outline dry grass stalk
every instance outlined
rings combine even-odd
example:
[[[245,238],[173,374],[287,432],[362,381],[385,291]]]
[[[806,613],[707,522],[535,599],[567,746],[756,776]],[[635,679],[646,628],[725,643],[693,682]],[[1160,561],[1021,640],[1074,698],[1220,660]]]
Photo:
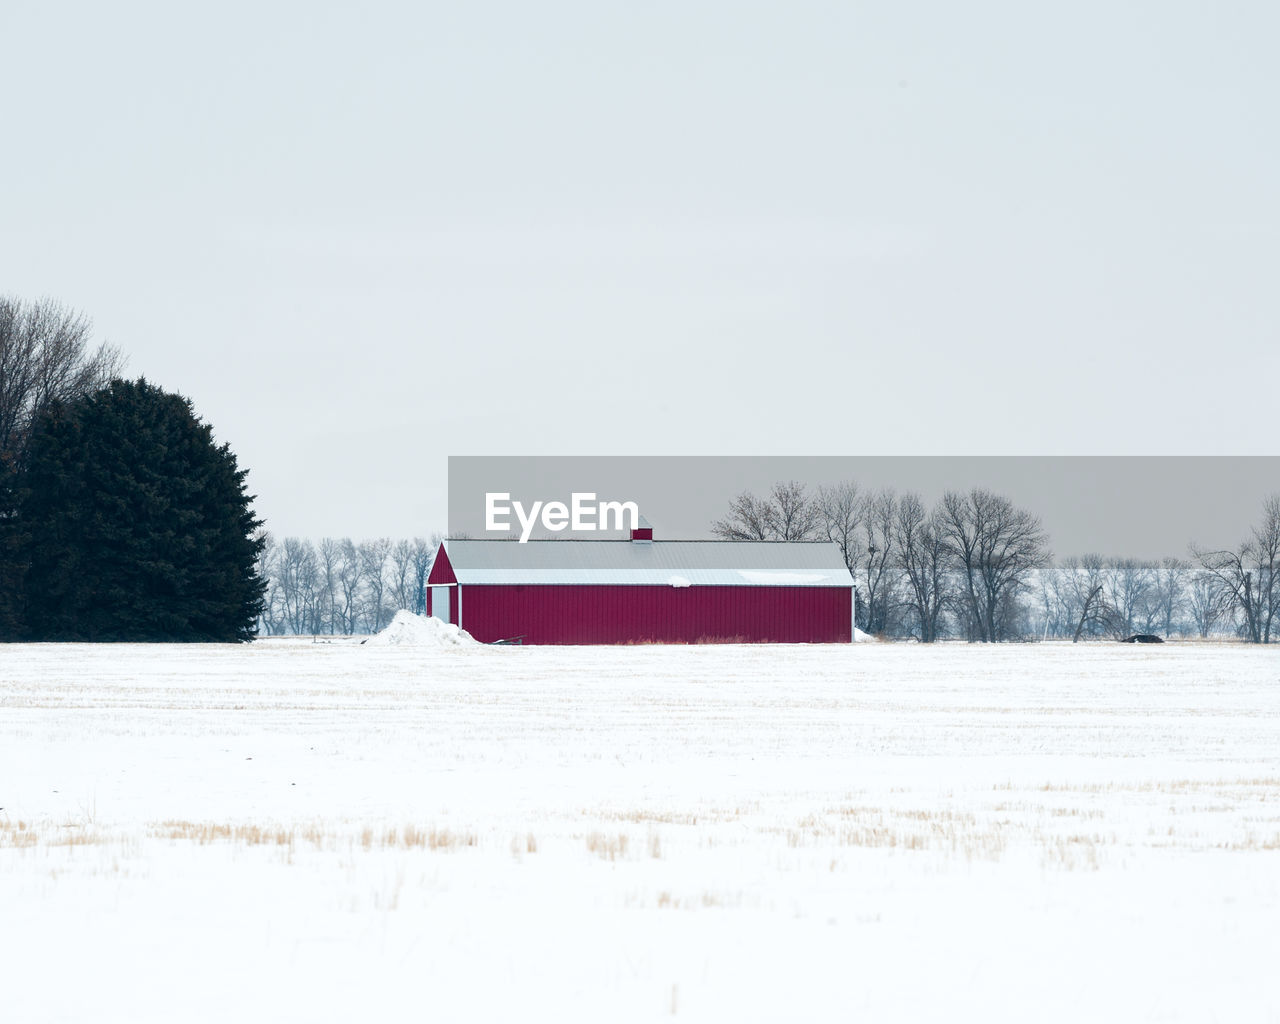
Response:
[[[196,823],[184,821],[166,821],[150,827],[148,833],[151,837],[192,841],[202,845],[220,842],[236,842],[252,846],[260,845],[290,847],[300,843],[307,843],[317,848],[337,848],[341,832],[327,830],[319,823],[296,827],[271,825],[216,823]],[[473,833],[408,825],[403,827],[377,830],[366,825],[352,841],[366,851],[374,849],[423,849],[434,851],[478,846],[478,837]]]
[[[589,851],[606,860],[614,861],[625,856],[629,845],[629,837],[624,834],[609,836],[599,832],[592,832],[586,838],[586,846]]]
[[[24,821],[11,822],[7,821],[0,821],[0,847],[9,848],[25,848],[35,846],[39,841],[39,834]]]

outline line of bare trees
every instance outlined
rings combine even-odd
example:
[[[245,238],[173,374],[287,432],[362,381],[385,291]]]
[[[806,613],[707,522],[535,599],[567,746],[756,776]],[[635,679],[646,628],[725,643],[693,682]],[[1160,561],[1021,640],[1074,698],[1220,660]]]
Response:
[[[1231,549],[1190,548],[1191,557],[1146,561],[1089,554],[1054,563],[1040,519],[1001,496],[979,488],[948,492],[931,508],[918,495],[890,490],[864,491],[853,481],[811,490],[796,481],[785,481],[761,498],[747,491],[730,501],[728,516],[712,524],[713,534],[728,540],[828,540],[838,545],[857,587],[855,621],[866,632],[930,642],[947,636],[987,642],[1029,637],[1118,638],[1138,633],[1199,636],[1236,635],[1253,643],[1271,643],[1280,633],[1280,494],[1266,500],[1259,523],[1242,543]]]
[[[376,632],[383,628],[400,608],[424,615],[426,610],[426,582],[440,537],[392,540],[384,537],[356,542],[346,538],[323,538],[317,543],[307,539],[290,537],[278,542],[268,535],[259,569],[268,582],[260,628],[262,635],[346,635]]]
[[[821,487],[812,493],[800,482],[779,482],[764,498],[745,492],[731,502],[728,516],[712,525],[712,533],[726,540],[830,540],[838,546],[857,585],[855,618],[859,627],[870,633],[915,637],[928,643],[948,634],[985,642],[1007,640],[1026,635],[1030,627],[1024,597],[1030,593],[1039,572],[1049,564],[1047,537],[1038,518],[1004,497],[976,487],[968,492],[948,492],[930,509],[918,495],[886,489],[864,493],[854,481]]]
[[[1170,556],[1155,562],[1093,554],[1067,559],[1043,573],[1039,587],[1046,633],[1078,640],[1092,636],[1120,637],[1137,633],[1198,636],[1233,635],[1253,644],[1275,642],[1280,621],[1280,494],[1265,500],[1260,518],[1246,539],[1232,549],[1212,549],[1191,544],[1189,560]]]
[[[1158,561],[1109,557],[1093,553],[1066,559],[1041,574],[1039,598],[1046,634],[1078,640],[1094,637],[1120,638],[1135,634],[1197,634],[1204,638],[1218,631],[1228,609],[1214,588],[1206,586],[1206,580],[1191,562],[1171,556]]]

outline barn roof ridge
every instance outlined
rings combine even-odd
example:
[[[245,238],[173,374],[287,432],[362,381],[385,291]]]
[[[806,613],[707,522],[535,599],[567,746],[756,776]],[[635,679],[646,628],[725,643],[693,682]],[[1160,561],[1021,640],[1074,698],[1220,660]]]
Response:
[[[594,540],[577,542],[549,539],[543,543],[517,543],[495,539],[451,538],[442,542],[458,583],[522,585],[533,584],[716,586],[791,586],[852,587],[853,582],[840,549],[831,541],[798,542],[778,541],[759,542],[678,540],[647,543]]]
[[[564,544],[571,543],[594,544],[630,544],[634,542],[627,538],[582,538],[538,537],[522,542],[516,537],[503,538],[485,537],[445,537],[447,541],[465,541],[469,543],[497,543],[502,544],[523,543],[528,544],[545,542]],[[712,538],[708,539],[690,538],[655,538],[652,543],[657,544],[800,544],[827,545],[835,542],[823,539],[789,540],[767,539],[769,540]]]

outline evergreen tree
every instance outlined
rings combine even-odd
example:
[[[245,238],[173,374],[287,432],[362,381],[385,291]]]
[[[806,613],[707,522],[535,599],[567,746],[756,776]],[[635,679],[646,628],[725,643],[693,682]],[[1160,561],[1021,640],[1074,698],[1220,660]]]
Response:
[[[25,633],[30,639],[68,641],[242,641],[252,639],[265,588],[255,566],[262,544],[242,471],[227,444],[217,445],[210,426],[197,419],[188,400],[140,380],[114,380],[101,390],[67,404],[55,403],[37,421],[21,486],[19,516],[26,567]]]
[[[0,642],[17,639],[21,632],[22,581],[23,575],[21,535],[16,512],[16,496],[17,470],[4,452],[0,452]]]

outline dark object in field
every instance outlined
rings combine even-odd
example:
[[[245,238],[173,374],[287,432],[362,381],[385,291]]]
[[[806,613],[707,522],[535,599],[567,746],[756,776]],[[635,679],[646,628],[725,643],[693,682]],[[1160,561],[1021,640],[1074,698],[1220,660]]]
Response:
[[[1121,642],[1130,643],[1164,643],[1163,639],[1159,636],[1150,634],[1135,634],[1123,639]]]

